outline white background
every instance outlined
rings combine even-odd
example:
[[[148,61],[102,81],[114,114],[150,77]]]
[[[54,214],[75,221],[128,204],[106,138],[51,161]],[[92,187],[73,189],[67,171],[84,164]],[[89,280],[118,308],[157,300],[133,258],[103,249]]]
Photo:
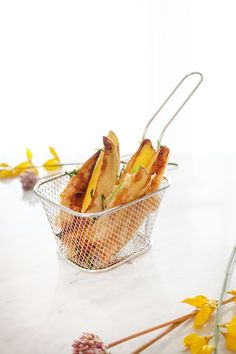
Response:
[[[236,27],[235,16],[236,4],[234,0],[200,0],[196,1],[184,0],[138,0],[36,1],[0,1],[0,112],[1,126],[0,149],[0,161],[16,162],[24,159],[25,146],[30,146],[36,157],[44,155],[48,157],[47,146],[52,144],[61,156],[91,154],[94,148],[101,146],[101,136],[106,134],[109,129],[113,129],[119,136],[124,154],[135,149],[141,138],[142,131],[147,121],[177,82],[187,73],[197,70],[204,74],[205,79],[202,85],[184,110],[168,131],[163,142],[169,146],[173,152],[235,153],[235,119],[236,111],[235,104],[236,60],[235,43]],[[161,127],[155,124],[148,135],[157,140]],[[169,117],[168,112],[163,121]]]
[[[48,157],[47,145],[53,145],[63,159],[80,159],[80,155],[88,155],[101,145],[101,136],[112,128],[119,136],[123,153],[132,152],[139,142],[146,122],[176,83],[187,73],[197,70],[204,74],[205,80],[195,95],[165,135],[163,143],[167,144],[173,153],[186,153],[191,155],[178,158],[181,168],[170,172],[173,188],[165,195],[158,219],[158,228],[154,235],[152,251],[146,256],[138,258],[132,265],[127,264],[111,272],[100,274],[98,282],[84,273],[79,273],[57,260],[54,243],[42,207],[32,198],[32,194],[22,193],[18,180],[7,186],[0,183],[0,230],[1,242],[0,271],[3,293],[0,304],[3,353],[19,353],[19,348],[24,348],[24,353],[70,353],[72,340],[85,330],[100,334],[107,342],[189,312],[179,301],[185,297],[200,294],[218,298],[226,262],[235,239],[235,191],[234,187],[236,162],[235,156],[195,156],[196,152],[207,154],[236,153],[235,135],[236,29],[236,0],[65,0],[15,0],[0,0],[0,162],[16,163],[24,160],[25,147],[29,145],[38,164]],[[157,347],[160,353],[183,353],[182,336],[193,331],[188,327],[183,335],[177,334],[160,342]],[[161,128],[154,124],[149,135],[156,140]],[[225,322],[231,318],[231,310],[227,310]],[[114,277],[121,278],[122,282],[113,282]],[[117,325],[111,327],[111,318]],[[170,116],[168,111],[162,122]],[[103,291],[109,287],[109,294]]]

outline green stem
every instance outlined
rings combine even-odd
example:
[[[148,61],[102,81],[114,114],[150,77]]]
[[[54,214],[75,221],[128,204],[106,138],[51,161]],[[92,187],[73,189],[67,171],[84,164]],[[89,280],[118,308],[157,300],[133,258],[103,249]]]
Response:
[[[168,162],[168,165],[171,166],[179,167],[179,164],[174,162]]]
[[[233,271],[234,265],[236,258],[236,246],[235,244],[231,253],[225,272],[225,276],[222,287],[220,297],[216,314],[215,326],[214,333],[214,339],[215,349],[214,354],[218,354],[218,347],[220,330],[219,329],[219,324],[221,320],[221,310],[226,290],[227,291],[231,276]]]

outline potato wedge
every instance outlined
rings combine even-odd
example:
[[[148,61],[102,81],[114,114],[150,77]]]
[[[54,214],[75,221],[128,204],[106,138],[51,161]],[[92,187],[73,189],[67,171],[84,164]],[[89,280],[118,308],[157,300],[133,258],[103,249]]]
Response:
[[[131,176],[130,174],[126,174],[123,181],[121,182],[116,186],[115,187],[113,191],[108,197],[106,203],[106,208],[112,208],[119,205],[126,203],[127,198],[129,189],[131,184]]]
[[[114,185],[115,185],[119,167],[119,164],[116,147],[112,140],[107,137],[103,137],[104,148],[102,161],[101,166],[99,172],[96,176],[97,180],[94,181],[93,193],[90,192],[91,200],[86,210],[83,205],[82,212],[98,212],[103,210],[104,206],[104,201],[112,191]],[[95,173],[97,173],[95,166]],[[91,179],[94,177],[92,175]]]
[[[151,141],[148,139],[144,139],[141,143],[138,149],[128,162],[124,170],[121,175],[120,181],[122,181],[127,173],[132,173],[136,168],[143,167],[147,168],[151,159],[155,156],[156,152],[156,151],[153,147]]]
[[[132,174],[127,173],[123,180],[117,187],[115,191],[111,194],[109,202],[107,205],[107,208],[111,208],[120,205],[128,203],[136,199],[137,199],[145,194],[145,188],[149,179],[149,176],[147,171],[144,167],[140,167],[137,172],[136,172]]]
[[[109,137],[113,142],[114,143],[116,148],[118,161],[120,161],[120,152],[119,141],[116,135],[113,131],[109,131],[108,135],[108,139]]]
[[[77,172],[76,175],[71,178],[63,192],[61,194],[61,204],[77,212],[81,212],[82,207],[84,199],[88,186],[90,180],[95,166],[99,157],[100,153],[98,150],[91,158],[89,158]]]
[[[161,146],[157,157],[151,168],[151,173],[153,177],[152,177],[150,181],[150,185],[146,187],[146,194],[153,192],[158,190],[166,168],[168,162],[169,150],[166,146]]]

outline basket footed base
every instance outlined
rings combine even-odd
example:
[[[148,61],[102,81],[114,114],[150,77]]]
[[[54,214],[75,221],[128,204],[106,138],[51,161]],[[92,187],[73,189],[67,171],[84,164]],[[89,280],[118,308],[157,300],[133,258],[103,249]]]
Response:
[[[68,263],[80,270],[86,272],[93,273],[104,272],[110,270],[128,262],[136,258],[137,257],[142,255],[148,251],[151,247],[152,246],[151,241],[148,242],[144,248],[131,255],[127,257],[120,258],[115,261],[110,265],[106,267],[98,269],[90,269],[82,267],[77,264],[66,257],[60,250],[61,249],[57,249],[57,252],[60,257]]]

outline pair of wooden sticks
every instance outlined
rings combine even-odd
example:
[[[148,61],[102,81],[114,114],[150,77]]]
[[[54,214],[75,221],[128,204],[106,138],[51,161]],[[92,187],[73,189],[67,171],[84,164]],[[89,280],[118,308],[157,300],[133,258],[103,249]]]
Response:
[[[161,324],[142,331],[133,334],[129,336],[123,338],[119,340],[113,342],[108,345],[108,349],[116,346],[120,344],[151,332],[164,328],[166,328],[165,330],[155,337],[144,344],[142,345],[131,353],[132,354],[138,354],[142,352],[160,339],[172,331],[180,325],[185,322],[189,319],[193,317],[197,314],[198,310],[197,309],[185,315],[170,321]],[[223,305],[234,301],[234,297],[232,297],[222,302]]]

